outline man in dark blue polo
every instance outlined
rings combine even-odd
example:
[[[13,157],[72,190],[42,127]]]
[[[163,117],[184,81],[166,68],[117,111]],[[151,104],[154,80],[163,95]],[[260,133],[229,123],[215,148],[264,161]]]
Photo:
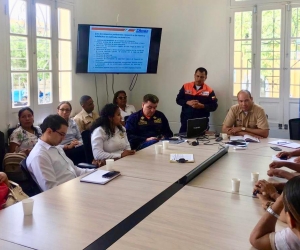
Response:
[[[125,125],[129,142],[131,146],[131,149],[140,150],[153,144],[157,142],[162,138],[168,138],[174,136],[171,130],[167,119],[163,113],[157,110],[158,103],[159,101],[158,97],[152,94],[148,94],[144,96],[141,110],[135,113],[131,114],[127,120]]]
[[[205,82],[207,78],[207,70],[201,67],[196,70],[194,76],[194,82],[190,82],[183,85],[179,92],[176,99],[176,103],[182,107],[181,116],[181,127],[179,132],[182,133],[187,131],[187,120],[191,119],[207,117],[207,119],[210,115],[210,113],[216,110],[218,106],[216,97],[213,89],[208,86]]]

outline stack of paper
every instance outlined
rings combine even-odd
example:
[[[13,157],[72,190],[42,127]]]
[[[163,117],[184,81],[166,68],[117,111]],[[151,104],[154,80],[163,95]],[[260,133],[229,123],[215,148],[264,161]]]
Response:
[[[300,148],[300,144],[296,143],[292,143],[288,141],[278,140],[279,141],[273,141],[268,143],[270,144],[277,145],[279,146],[291,148],[295,149]]]

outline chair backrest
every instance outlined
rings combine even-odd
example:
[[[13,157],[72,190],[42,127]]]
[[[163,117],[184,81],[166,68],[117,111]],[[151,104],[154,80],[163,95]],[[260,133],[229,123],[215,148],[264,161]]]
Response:
[[[86,130],[81,133],[81,134],[83,142],[84,147],[84,151],[86,156],[87,163],[91,164],[94,158],[93,155],[92,151],[91,138],[91,134],[90,130]]]
[[[300,118],[296,118],[294,119],[290,119],[289,122],[289,127],[290,139],[293,140],[300,140]]]
[[[41,190],[39,186],[36,182],[32,177],[29,171],[28,170],[26,162],[26,159],[23,159],[20,164],[22,170],[27,177],[29,183],[29,187],[26,188],[26,190],[23,190],[30,196],[32,196],[41,193]]]

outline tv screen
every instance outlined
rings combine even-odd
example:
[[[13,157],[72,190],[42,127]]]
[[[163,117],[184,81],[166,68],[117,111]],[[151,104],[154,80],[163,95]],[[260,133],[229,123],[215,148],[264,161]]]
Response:
[[[158,62],[162,28],[131,27],[125,26],[115,26],[79,24],[78,27],[77,52],[76,73],[97,73],[102,74],[109,73],[136,74],[157,73]]]

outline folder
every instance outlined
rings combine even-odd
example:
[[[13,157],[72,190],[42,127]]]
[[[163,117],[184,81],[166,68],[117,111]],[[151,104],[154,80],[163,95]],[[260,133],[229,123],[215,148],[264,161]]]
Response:
[[[79,181],[84,182],[85,182],[97,184],[101,184],[103,185],[115,178],[121,175],[120,174],[120,173],[110,178],[104,178],[103,175],[111,171],[102,170],[98,169],[85,176]]]

